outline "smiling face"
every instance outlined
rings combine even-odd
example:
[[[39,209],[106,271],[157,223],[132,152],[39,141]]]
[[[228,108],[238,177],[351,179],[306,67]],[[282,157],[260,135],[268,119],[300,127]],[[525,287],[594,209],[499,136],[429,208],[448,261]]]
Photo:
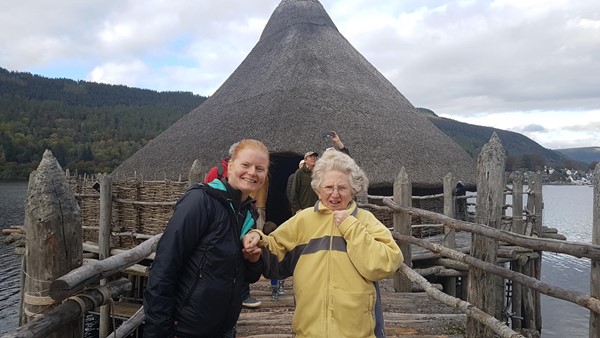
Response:
[[[321,202],[328,208],[332,210],[345,210],[353,199],[353,195],[348,173],[336,170],[330,170],[323,173],[320,187],[316,192]]]
[[[228,181],[231,186],[241,191],[242,193],[242,200],[244,200],[252,193],[259,191],[265,182],[268,172],[269,159],[268,155],[263,151],[251,148],[246,148],[239,151],[237,155],[229,161],[228,172]]]

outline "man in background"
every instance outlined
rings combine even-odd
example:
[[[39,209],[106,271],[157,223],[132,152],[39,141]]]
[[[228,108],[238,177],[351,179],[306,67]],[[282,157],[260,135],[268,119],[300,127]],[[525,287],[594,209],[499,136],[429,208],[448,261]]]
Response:
[[[314,206],[318,199],[316,194],[311,187],[312,174],[312,170],[318,158],[319,154],[313,151],[310,151],[304,154],[304,165],[293,174],[294,176],[291,191],[291,198],[292,214],[297,213],[303,209]],[[349,156],[349,151],[342,142],[338,134],[334,131],[331,131],[324,134],[324,136],[332,141],[336,145],[337,150],[345,153]]]

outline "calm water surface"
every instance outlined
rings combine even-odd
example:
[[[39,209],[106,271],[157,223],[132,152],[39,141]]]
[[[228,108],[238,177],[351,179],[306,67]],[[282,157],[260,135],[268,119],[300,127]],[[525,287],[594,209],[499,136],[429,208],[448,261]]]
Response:
[[[21,256],[15,255],[14,246],[4,244],[3,238],[0,238],[0,335],[12,330],[18,326],[18,317],[20,284]],[[15,225],[22,225],[24,217],[24,205],[27,189],[27,182],[22,181],[14,182],[0,181],[0,227],[3,228]]]
[[[556,228],[571,241],[591,243],[592,227],[593,188],[588,186],[543,186],[544,207],[543,218],[545,226]],[[557,338],[578,337],[585,338],[589,336],[589,310],[569,302],[542,295],[541,301],[542,311],[542,338]],[[590,274],[591,264],[590,259],[580,259],[562,254],[544,253],[542,264],[542,281],[560,287],[581,292],[590,295]]]
[[[556,228],[571,241],[591,243],[592,219],[593,189],[587,186],[543,186],[543,192],[545,207],[543,215],[545,226]],[[542,338],[588,338],[589,311],[571,303],[542,295],[541,299],[543,323]],[[14,247],[0,242],[0,335],[14,330],[18,324],[19,291],[21,258],[14,253]],[[589,294],[590,272],[590,260],[574,258],[568,255],[545,253],[543,257],[542,270],[542,280],[552,285]],[[23,224],[27,182],[0,182],[0,227]]]

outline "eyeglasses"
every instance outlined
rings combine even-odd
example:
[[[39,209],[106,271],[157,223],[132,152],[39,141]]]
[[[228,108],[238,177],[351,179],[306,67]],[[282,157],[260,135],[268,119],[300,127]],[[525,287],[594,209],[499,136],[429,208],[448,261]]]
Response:
[[[338,194],[342,195],[346,194],[350,192],[350,189],[346,187],[342,186],[335,187],[329,186],[327,186],[320,189],[327,194],[332,194],[333,192],[337,190]]]

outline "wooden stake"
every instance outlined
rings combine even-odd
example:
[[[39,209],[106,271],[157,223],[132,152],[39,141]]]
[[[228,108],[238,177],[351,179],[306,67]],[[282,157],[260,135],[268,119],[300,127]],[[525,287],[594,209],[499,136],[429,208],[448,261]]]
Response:
[[[30,176],[25,208],[26,250],[25,256],[26,276],[23,307],[28,322],[39,316],[47,313],[58,306],[48,295],[48,289],[51,281],[82,265],[82,236],[80,212],[78,205],[71,191],[62,169],[52,154],[50,150],[46,150],[38,167]],[[59,330],[46,337],[59,338],[79,338],[82,334],[82,321],[74,321],[65,325]]]

